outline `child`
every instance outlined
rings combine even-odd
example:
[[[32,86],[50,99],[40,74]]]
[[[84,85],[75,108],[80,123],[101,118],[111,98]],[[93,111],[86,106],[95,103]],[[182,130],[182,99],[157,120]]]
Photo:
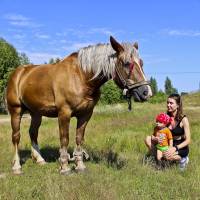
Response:
[[[152,137],[157,137],[158,139],[158,144],[156,145],[157,151],[157,159],[159,166],[161,163],[161,159],[163,156],[163,152],[167,150],[169,146],[173,147],[173,140],[171,132],[167,127],[171,121],[171,117],[164,113],[160,113],[156,118],[156,127],[154,129],[154,133]]]

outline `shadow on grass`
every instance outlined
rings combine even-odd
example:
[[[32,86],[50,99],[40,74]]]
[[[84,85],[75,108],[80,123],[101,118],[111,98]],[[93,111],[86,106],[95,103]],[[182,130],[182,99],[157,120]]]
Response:
[[[25,164],[26,161],[31,158],[31,151],[26,149],[22,150],[19,150],[20,162],[21,165]]]
[[[158,162],[156,158],[157,157],[152,155],[146,154],[142,159],[142,165],[145,166],[149,166],[156,170],[164,170],[169,169],[173,167],[177,166],[177,163],[179,162],[174,161],[170,161],[163,159],[165,158],[160,159],[162,160]]]
[[[88,153],[90,156],[90,161],[95,162],[93,163],[98,163],[102,162],[106,164],[109,168],[110,167],[117,169],[121,169],[127,165],[128,160],[124,157],[121,156],[117,153],[111,150],[112,149],[100,150],[100,151],[89,148],[87,148]]]
[[[121,156],[119,156],[119,154],[109,149],[103,150],[97,150],[90,148],[86,148],[86,150],[89,155],[89,159],[84,161],[90,161],[95,163],[99,163],[101,162],[105,163],[108,167],[111,167],[117,169],[121,169],[125,166],[127,165],[127,159]],[[40,149],[41,154],[43,158],[44,158],[46,162],[55,162],[58,160],[59,156],[59,147],[53,147],[47,146],[45,147]],[[25,164],[28,159],[31,159],[31,151],[26,149],[22,150],[19,151],[19,152],[21,160],[21,165]],[[72,158],[74,148],[73,147],[69,147],[68,150],[68,152],[71,156]]]
[[[43,158],[44,158],[46,162],[56,162],[58,160],[59,156],[59,148],[55,147],[46,146],[46,147],[40,149],[41,154]],[[23,149],[25,150],[20,150],[19,153],[20,157],[20,161],[22,165],[26,163],[25,162],[29,159],[31,159],[31,150]]]

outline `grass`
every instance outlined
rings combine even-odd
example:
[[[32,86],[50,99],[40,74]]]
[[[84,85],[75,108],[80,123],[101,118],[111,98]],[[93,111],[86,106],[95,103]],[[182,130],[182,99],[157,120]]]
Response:
[[[61,176],[58,171],[59,166],[58,161],[59,138],[57,120],[55,119],[44,119],[40,129],[39,140],[42,154],[49,163],[44,166],[39,166],[32,162],[30,155],[30,142],[28,134],[29,122],[28,117],[22,120],[21,132],[20,151],[23,164],[22,166],[24,173],[22,176],[13,176],[11,170],[11,163],[13,155],[13,147],[11,141],[11,133],[10,124],[7,122],[0,124],[0,173],[4,174],[0,179],[0,199],[21,199],[66,199],[70,200],[75,199],[85,200],[96,199],[122,200],[135,199],[199,199],[200,195],[200,171],[199,150],[200,136],[199,138],[200,120],[200,105],[199,107],[200,93],[184,96],[184,111],[190,121],[192,137],[192,142],[190,146],[190,162],[186,171],[182,172],[176,166],[162,171],[157,171],[150,165],[144,165],[141,161],[147,150],[143,142],[144,137],[152,133],[153,123],[155,115],[161,111],[165,111],[165,103],[156,104],[144,103],[133,103],[133,111],[129,112],[126,104],[105,107],[99,106],[95,108],[95,111],[87,127],[84,146],[90,156],[90,160],[85,163],[87,167],[87,172],[82,174],[72,174],[68,176]],[[69,152],[72,153],[74,147],[76,120],[72,118],[70,129],[70,137]],[[70,162],[70,166],[75,165]]]

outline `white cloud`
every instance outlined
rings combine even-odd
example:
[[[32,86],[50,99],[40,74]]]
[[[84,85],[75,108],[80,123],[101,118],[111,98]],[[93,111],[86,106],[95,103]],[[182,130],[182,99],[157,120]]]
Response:
[[[32,27],[30,28],[36,27],[40,27],[41,25],[42,24],[37,24],[31,20],[31,19],[24,16],[20,14],[6,14],[4,17],[11,25],[21,27]]]
[[[4,18],[9,20],[12,21],[29,21],[29,18],[26,17],[19,14],[6,14],[4,17]]]
[[[62,49],[67,51],[70,52],[79,50],[81,48],[86,47],[95,43],[91,42],[85,42],[83,43],[73,43],[67,46],[63,46]]]
[[[93,34],[97,33],[107,35],[111,35],[114,33],[108,29],[104,28],[93,28],[88,31],[89,34]]]
[[[174,29],[172,30],[164,30],[163,32],[171,36],[180,36],[195,37],[199,37],[200,35],[200,31],[198,30],[182,30]]]
[[[51,37],[49,35],[45,34],[36,33],[35,36],[36,38],[43,39],[49,39]]]
[[[122,30],[116,30],[114,31],[104,27],[98,28],[92,28],[80,27],[78,28],[69,28],[62,32],[58,32],[57,31],[56,36],[60,37],[73,36],[75,36],[81,38],[90,37],[90,36],[95,34],[95,35],[99,34],[100,35],[104,35],[108,36],[113,35],[122,34],[126,33]]]
[[[18,39],[16,40],[21,40],[25,38],[26,37],[25,34],[16,34],[12,36],[14,37],[12,38]]]

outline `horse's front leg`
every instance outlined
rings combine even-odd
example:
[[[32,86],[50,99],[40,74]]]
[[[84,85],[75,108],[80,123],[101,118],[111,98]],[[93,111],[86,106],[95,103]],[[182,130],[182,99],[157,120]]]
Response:
[[[60,156],[59,160],[60,164],[60,173],[62,174],[66,174],[66,175],[71,173],[71,170],[69,166],[68,165],[69,155],[67,151],[67,147],[69,142],[69,125],[70,121],[71,113],[69,109],[63,109],[59,112],[58,117],[59,126],[60,140],[60,146],[61,144],[60,151]]]
[[[85,114],[81,116],[77,117],[77,121],[76,138],[76,145],[77,145],[76,149],[75,149],[73,154],[75,161],[76,166],[75,170],[78,171],[83,171],[87,168],[86,167],[83,162],[83,155],[86,154],[86,158],[88,156],[86,152],[81,147],[84,141],[84,137],[85,129],[90,118],[91,118],[92,114],[93,111],[90,112]]]

